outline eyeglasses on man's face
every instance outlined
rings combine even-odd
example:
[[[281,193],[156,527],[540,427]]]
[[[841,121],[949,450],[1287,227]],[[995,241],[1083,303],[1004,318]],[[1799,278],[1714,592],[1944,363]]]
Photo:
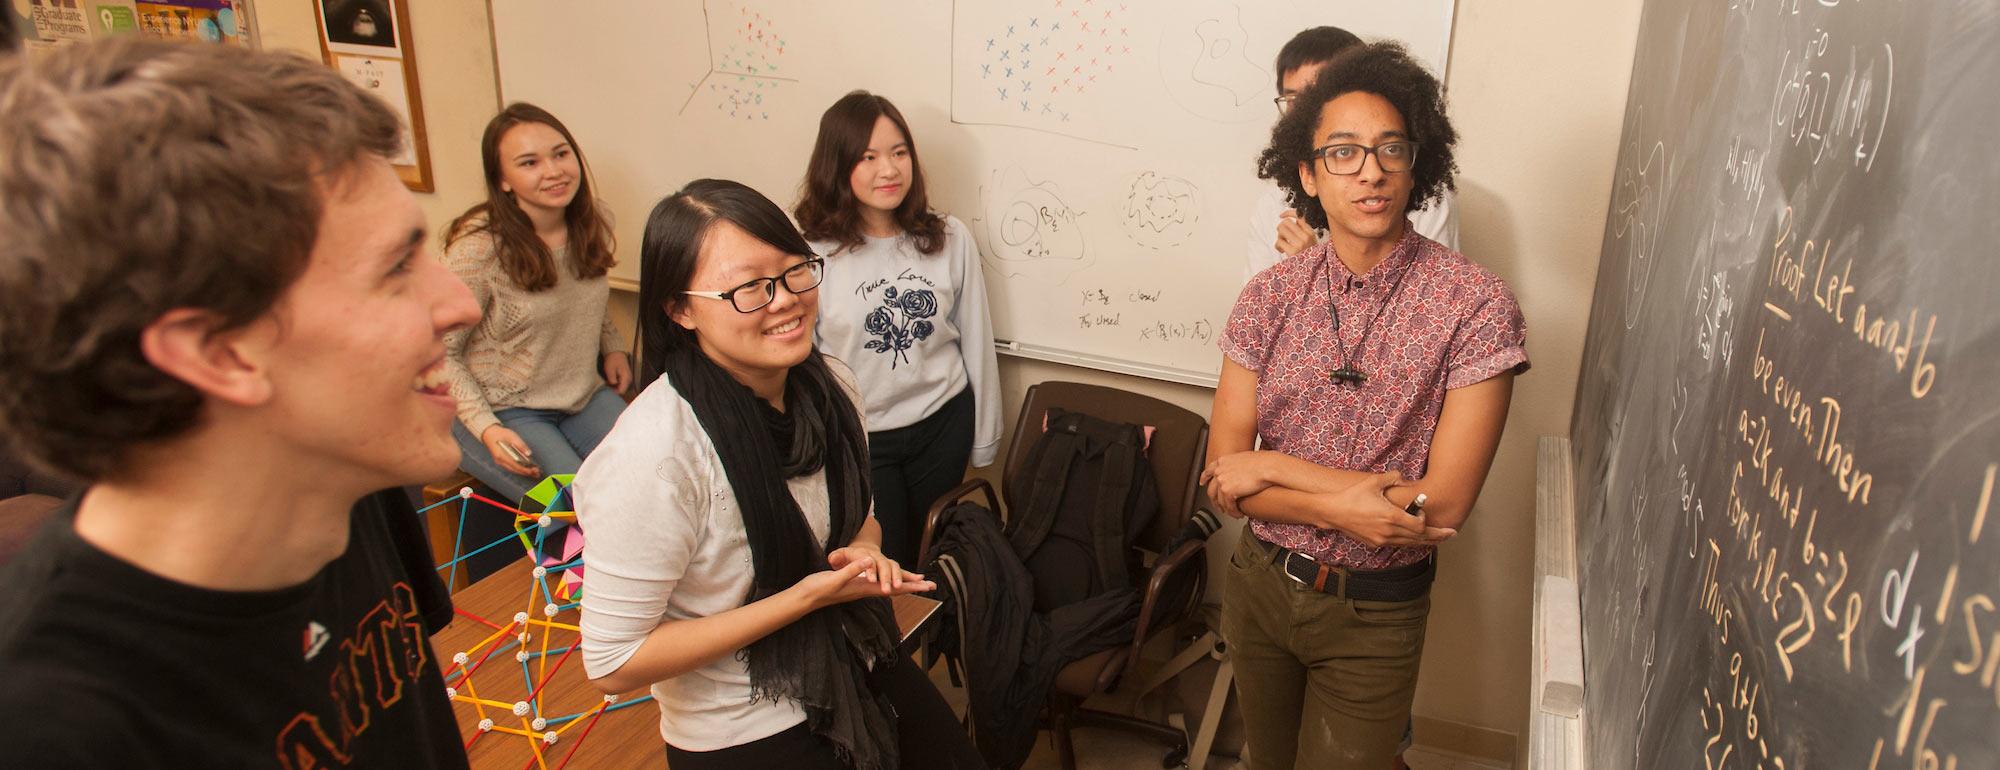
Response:
[[[684,291],[688,295],[729,301],[739,313],[751,313],[766,307],[776,299],[779,284],[795,295],[803,294],[816,288],[822,282],[824,259],[814,258],[790,267],[779,275],[753,279],[727,291]]]
[[[1413,167],[1418,147],[1415,142],[1399,140],[1370,147],[1352,143],[1332,144],[1313,149],[1309,157],[1317,157],[1328,174],[1337,175],[1353,175],[1359,173],[1369,155],[1374,155],[1382,171],[1386,173],[1396,173],[1408,171]]]
[[[1272,101],[1281,117],[1287,113],[1292,106],[1296,103],[1299,98],[1300,94],[1296,92],[1282,94],[1273,98]]]

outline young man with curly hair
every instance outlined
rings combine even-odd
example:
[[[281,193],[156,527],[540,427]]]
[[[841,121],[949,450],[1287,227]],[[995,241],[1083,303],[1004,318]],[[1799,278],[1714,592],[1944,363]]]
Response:
[[[1310,201],[1291,199],[1281,185],[1271,184],[1265,187],[1251,209],[1245,279],[1323,240],[1324,232],[1309,225],[1300,215],[1300,207],[1309,207]],[[1304,90],[1310,86],[1327,63],[1349,47],[1363,44],[1359,37],[1341,28],[1321,25],[1301,31],[1283,46],[1275,60],[1278,94],[1274,101],[1281,119]],[[1457,226],[1451,190],[1447,188],[1421,208],[1413,208],[1408,216],[1415,231],[1452,249],[1458,249]]]
[[[400,142],[395,114],[326,67],[300,57],[124,37],[66,48],[40,60],[0,62],[0,320],[0,435],[31,461],[86,482],[0,576],[13,589],[0,598],[0,721],[12,726],[8,751],[49,767],[466,767],[465,756],[428,638],[452,613],[409,500],[395,487],[442,475],[460,460],[449,429],[456,408],[443,380],[444,335],[478,318],[468,291],[428,252],[424,215],[388,164]]]
[[[1220,343],[1225,359],[1215,401],[1204,482],[1219,508],[1251,519],[1224,579],[1222,632],[1231,649],[1254,768],[1381,768],[1389,766],[1410,717],[1435,570],[1435,546],[1465,524],[1492,461],[1506,419],[1514,375],[1526,369],[1523,322],[1513,294],[1501,280],[1463,255],[1413,231],[1406,215],[1450,189],[1456,134],[1444,112],[1439,82],[1397,44],[1356,45],[1328,63],[1277,126],[1258,169],[1308,205],[1300,216],[1328,237],[1251,279],[1232,311]]]

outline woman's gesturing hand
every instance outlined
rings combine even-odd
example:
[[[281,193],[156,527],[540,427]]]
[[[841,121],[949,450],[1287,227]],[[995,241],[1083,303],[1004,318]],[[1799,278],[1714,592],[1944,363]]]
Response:
[[[813,573],[800,580],[793,588],[815,609],[868,597],[879,597],[930,591],[936,588],[935,583],[918,574],[903,571],[897,563],[883,555],[876,547],[865,545],[851,545],[834,551],[827,556],[832,569]]]
[[[862,579],[874,582],[880,587],[879,594],[884,595],[929,591],[935,589],[935,584],[925,579],[923,575],[903,570],[898,562],[888,557],[875,544],[863,542],[837,549],[828,555],[829,564],[837,569],[857,559],[870,559],[873,565],[862,572]]]

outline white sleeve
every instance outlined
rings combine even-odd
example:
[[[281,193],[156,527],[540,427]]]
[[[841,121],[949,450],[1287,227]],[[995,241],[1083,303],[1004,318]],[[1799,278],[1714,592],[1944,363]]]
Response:
[[[973,467],[986,467],[995,461],[1001,437],[1002,410],[996,351],[987,295],[984,286],[982,261],[968,229],[954,217],[949,222],[952,245],[961,264],[962,279],[953,311],[953,322],[959,333],[960,352],[975,401],[974,432],[970,462]]]
[[[1244,279],[1246,283],[1259,272],[1270,267],[1285,257],[1275,246],[1279,222],[1285,209],[1283,193],[1275,184],[1267,182],[1265,188],[1255,199],[1248,221],[1248,230]]]
[[[708,500],[707,483],[693,451],[673,451],[688,444],[655,431],[660,420],[637,420],[623,437],[617,429],[592,453],[576,477],[575,496],[579,520],[586,537],[586,569],[580,621],[583,666],[593,679],[617,671],[635,654],[664,617],[670,599],[704,535]]]
[[[1411,226],[1420,234],[1443,245],[1453,251],[1460,251],[1458,240],[1458,220],[1451,191],[1445,190],[1428,208],[1410,213]]]

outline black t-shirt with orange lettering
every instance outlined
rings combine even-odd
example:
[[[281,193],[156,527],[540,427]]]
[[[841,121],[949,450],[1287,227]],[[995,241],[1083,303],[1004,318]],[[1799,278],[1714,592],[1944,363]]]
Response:
[[[89,545],[74,533],[75,499],[66,503],[0,574],[0,724],[6,725],[6,754],[37,767],[465,768],[467,761],[428,638],[450,620],[451,602],[432,569],[416,514],[407,498],[392,489],[363,498],[352,508],[349,549],[304,584],[270,592],[224,592],[197,588],[155,576]]]

